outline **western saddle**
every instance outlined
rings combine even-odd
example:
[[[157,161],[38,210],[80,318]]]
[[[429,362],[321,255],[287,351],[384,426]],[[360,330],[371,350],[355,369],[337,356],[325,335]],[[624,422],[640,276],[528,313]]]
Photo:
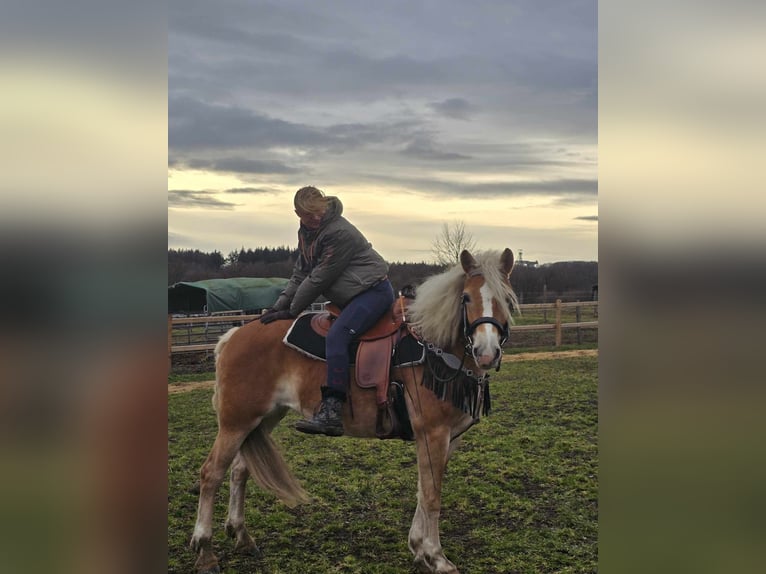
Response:
[[[392,438],[398,435],[399,431],[395,415],[389,390],[391,364],[394,348],[406,333],[405,315],[409,299],[401,295],[371,329],[358,336],[359,345],[356,356],[355,369],[355,378],[359,387],[366,389],[375,389],[378,408],[378,418],[376,426],[376,432],[380,438]],[[317,313],[311,320],[311,329],[325,338],[333,322],[340,315],[341,309],[329,303],[323,313]]]

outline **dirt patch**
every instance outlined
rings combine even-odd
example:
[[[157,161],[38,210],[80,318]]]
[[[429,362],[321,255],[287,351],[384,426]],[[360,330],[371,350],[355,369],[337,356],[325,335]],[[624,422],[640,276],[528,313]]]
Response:
[[[505,355],[503,359],[505,361],[512,361],[540,360],[557,359],[579,357],[587,357],[598,356],[598,349],[583,349],[579,350],[576,350],[552,352],[540,352],[520,353],[512,355]]]
[[[539,352],[521,353],[504,356],[503,360],[511,362],[535,360],[541,360],[558,359],[578,357],[590,357],[598,355],[598,349],[586,349],[584,350],[576,350],[553,352]],[[207,381],[201,381],[168,385],[168,393],[171,394],[206,388],[212,388],[215,383],[214,379]]]
[[[190,391],[203,388],[212,388],[216,382],[213,379],[208,381],[204,381],[183,383],[168,385],[168,393],[171,394]]]

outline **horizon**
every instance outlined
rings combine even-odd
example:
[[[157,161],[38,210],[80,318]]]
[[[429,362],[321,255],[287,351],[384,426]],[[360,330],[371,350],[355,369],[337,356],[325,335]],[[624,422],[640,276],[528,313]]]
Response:
[[[289,245],[260,245],[256,247],[241,247],[237,249],[231,249],[224,251],[216,249],[212,250],[205,250],[193,247],[182,247],[180,248],[168,246],[168,251],[172,250],[179,251],[198,251],[205,254],[219,253],[225,258],[231,253],[243,249],[247,250],[266,249],[287,249],[294,252],[297,248]],[[559,263],[594,263],[598,264],[598,260],[571,259],[543,262],[533,259],[519,259],[515,250],[514,252],[514,263],[515,265],[522,261],[529,263],[536,262],[540,267]],[[406,261],[398,260],[389,260],[384,257],[387,264],[417,264],[438,265],[435,261],[431,260]],[[473,254],[486,250],[480,249],[471,250]]]

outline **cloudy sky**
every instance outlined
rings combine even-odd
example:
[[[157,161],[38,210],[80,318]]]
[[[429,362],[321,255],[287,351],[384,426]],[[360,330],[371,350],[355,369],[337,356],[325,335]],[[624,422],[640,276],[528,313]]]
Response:
[[[431,246],[444,222],[463,221],[480,248],[523,250],[523,258],[543,262],[598,259],[597,144],[597,4],[595,0],[370,1],[244,0],[170,0],[169,11],[168,71],[169,115],[168,243],[171,248],[217,249],[225,255],[241,247],[295,245],[297,222],[292,210],[292,196],[299,187],[312,184],[344,201],[344,214],[388,261],[422,261],[431,259]]]

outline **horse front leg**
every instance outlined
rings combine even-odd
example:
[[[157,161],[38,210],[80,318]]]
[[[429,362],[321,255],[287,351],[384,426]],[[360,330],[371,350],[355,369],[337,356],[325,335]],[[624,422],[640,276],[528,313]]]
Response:
[[[259,550],[254,540],[245,527],[244,507],[247,481],[249,474],[243,457],[238,453],[233,462],[230,473],[230,492],[228,514],[225,526],[226,533],[235,540],[235,551],[247,554],[258,554]]]
[[[191,548],[199,554],[195,564],[198,574],[212,574],[220,572],[217,558],[212,549],[212,524],[214,508],[215,496],[244,438],[240,433],[223,433],[220,429],[210,452],[200,471],[200,494],[196,524],[190,543]]]
[[[439,528],[442,483],[450,451],[450,433],[447,427],[438,428],[419,432],[416,437],[418,469],[418,502],[409,534],[408,546],[414,555],[415,566],[422,572],[430,574],[460,574],[454,564],[445,557],[440,541]]]

